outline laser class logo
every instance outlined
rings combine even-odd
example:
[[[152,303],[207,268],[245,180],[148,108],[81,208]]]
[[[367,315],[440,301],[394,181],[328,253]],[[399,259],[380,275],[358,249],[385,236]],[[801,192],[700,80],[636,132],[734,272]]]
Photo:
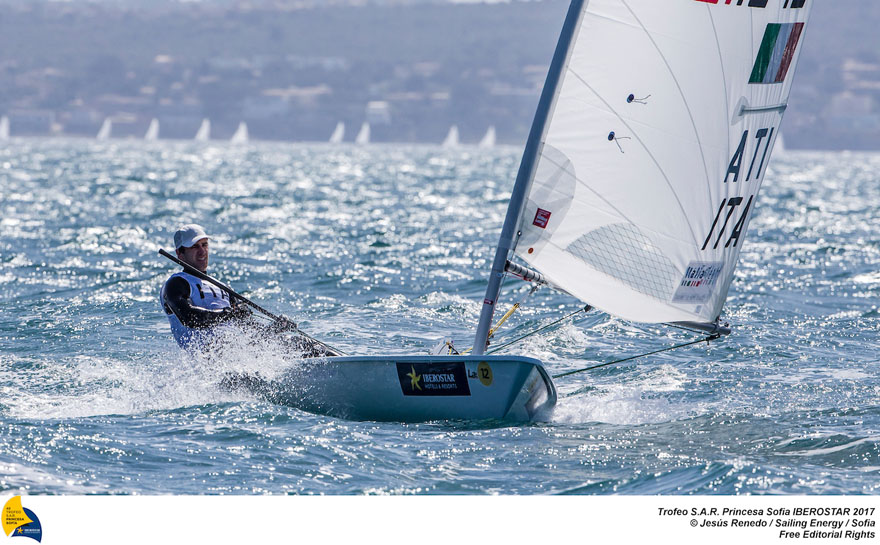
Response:
[[[534,219],[533,224],[539,228],[546,229],[552,212],[539,208],[538,209]]]
[[[28,537],[40,542],[42,537],[42,529],[40,521],[34,512],[22,506],[21,500],[21,496],[13,496],[4,506],[0,518],[4,532],[8,537]]]

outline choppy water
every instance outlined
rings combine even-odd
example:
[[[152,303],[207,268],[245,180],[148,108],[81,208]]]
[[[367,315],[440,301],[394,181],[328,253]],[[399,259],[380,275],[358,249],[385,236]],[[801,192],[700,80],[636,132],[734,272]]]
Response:
[[[214,235],[211,271],[271,309],[295,317],[304,329],[349,353],[424,353],[444,335],[470,343],[520,150],[442,150],[438,148],[251,146],[15,140],[0,151],[0,491],[38,493],[583,494],[861,494],[880,490],[880,312],[879,155],[792,153],[773,159],[726,309],[735,333],[725,340],[558,380],[561,398],[550,422],[524,426],[493,422],[404,424],[343,421],[223,392],[216,385],[224,370],[246,367],[270,374],[286,365],[269,349],[254,353],[245,347],[220,361],[189,361],[175,345],[157,303],[157,289],[173,269],[156,251],[171,246],[170,234],[181,222],[198,221]],[[688,338],[680,331],[631,325],[605,316],[591,315],[524,342],[517,352],[542,359],[553,374],[667,346]],[[577,308],[575,301],[540,290],[504,334],[508,339]]]

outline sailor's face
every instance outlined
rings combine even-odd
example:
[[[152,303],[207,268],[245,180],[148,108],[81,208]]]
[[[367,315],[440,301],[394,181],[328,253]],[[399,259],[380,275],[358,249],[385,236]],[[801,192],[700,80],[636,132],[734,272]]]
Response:
[[[202,272],[206,272],[209,258],[209,247],[208,238],[199,240],[193,247],[183,247],[178,250],[178,257],[184,262],[192,266]]]

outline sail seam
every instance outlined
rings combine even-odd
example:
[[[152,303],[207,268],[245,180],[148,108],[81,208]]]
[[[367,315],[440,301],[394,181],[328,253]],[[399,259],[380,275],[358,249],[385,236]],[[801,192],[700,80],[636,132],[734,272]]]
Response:
[[[574,174],[574,180],[599,200],[603,202],[620,217],[621,220],[626,222],[632,226],[637,224],[612,203],[594,189],[589,186],[586,181]],[[565,166],[546,155],[541,154],[540,159],[549,163],[561,169]],[[647,230],[653,235],[667,236],[654,230]],[[565,248],[551,241],[550,243],[564,252]],[[589,206],[595,206],[586,201],[582,201]],[[520,256],[529,261],[527,255]],[[616,277],[608,275],[613,278]]]
[[[634,225],[634,222],[628,217],[611,202],[594,189],[589,186],[587,182],[576,175],[574,175],[575,180],[600,200],[606,204],[620,216],[620,218]],[[555,161],[545,154],[540,154],[541,161],[545,161],[555,166],[560,169],[564,168],[564,165],[556,161]],[[576,73],[572,72],[579,80],[583,81]]]
[[[709,169],[703,149],[700,143],[700,135],[694,119],[693,113],[683,90],[668,61],[651,34],[634,11],[626,0],[622,0],[623,5],[626,7],[642,29],[662,60],[679,93],[691,123],[702,163],[704,168],[706,183],[710,185]],[[681,207],[681,203],[677,194],[664,173],[664,177],[672,192]],[[688,220],[687,223],[691,231],[695,244],[698,244],[698,238],[693,231],[693,227]],[[685,219],[688,219],[685,213]]]
[[[694,245],[699,243],[698,238],[694,232],[693,227],[687,219],[687,213],[679,197],[665,172],[653,153],[649,149],[641,138],[633,128],[609,102],[602,97],[584,78],[569,68],[569,72],[591,91],[606,107],[609,111],[619,119],[627,129],[640,144],[656,167],[660,173],[673,196],[691,233]],[[578,178],[585,186],[589,188],[587,184]],[[595,190],[590,189],[595,194]],[[623,214],[622,217],[627,218]]]
[[[724,61],[720,41],[714,19],[712,16],[709,4],[705,8],[707,12],[709,20],[711,24],[716,43],[722,77],[722,87],[725,98],[725,115],[729,115],[730,107],[730,98],[726,83],[727,80],[725,70]],[[706,184],[709,191],[707,191],[707,203],[708,209],[712,209],[712,183],[707,174]],[[728,130],[726,136],[727,140],[726,149],[730,150],[730,131]],[[725,116],[724,124],[727,125],[727,119]]]

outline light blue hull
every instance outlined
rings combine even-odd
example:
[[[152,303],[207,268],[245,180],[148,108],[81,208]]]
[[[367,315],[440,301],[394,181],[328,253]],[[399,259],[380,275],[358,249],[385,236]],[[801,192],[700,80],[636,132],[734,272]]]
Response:
[[[352,420],[419,422],[450,419],[461,420],[477,420],[494,419],[526,422],[547,418],[557,399],[555,386],[539,361],[531,358],[510,356],[374,356],[370,357],[338,357],[303,360],[278,380],[271,381],[249,378],[239,379],[231,387],[243,387],[272,402],[296,407],[306,411]]]

